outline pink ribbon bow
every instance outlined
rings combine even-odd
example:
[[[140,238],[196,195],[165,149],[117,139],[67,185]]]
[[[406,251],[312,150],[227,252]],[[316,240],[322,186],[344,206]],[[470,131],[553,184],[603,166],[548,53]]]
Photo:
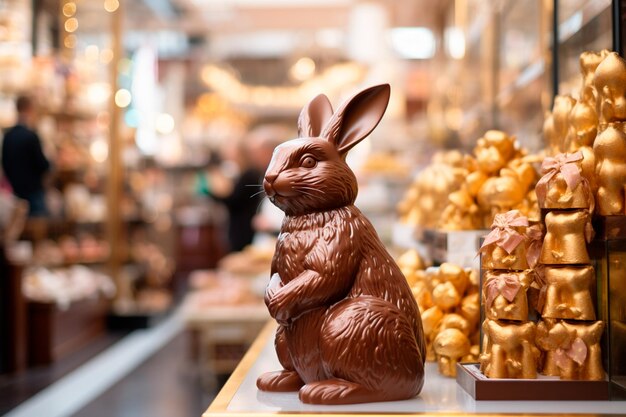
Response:
[[[582,180],[579,167],[574,163],[583,159],[582,152],[579,151],[572,154],[562,153],[552,157],[547,157],[542,161],[541,170],[543,175],[537,183],[535,190],[539,201],[545,201],[549,182],[558,174],[561,173],[569,189],[573,191]]]
[[[579,365],[583,364],[587,356],[587,347],[583,340],[578,336],[573,342],[563,348],[560,347],[556,349],[554,357],[555,363],[559,368],[563,369],[567,367],[569,358]]]
[[[527,247],[526,258],[529,268],[534,268],[537,264],[541,253],[543,242],[543,231],[539,225],[533,225],[526,229],[526,237],[528,238],[529,242]]]
[[[510,302],[514,300],[521,287],[517,274],[507,273],[502,274],[496,275],[485,282],[485,288],[487,297],[486,302],[487,308],[490,308],[493,302],[498,295],[501,295]]]
[[[512,227],[528,226],[528,219],[519,212],[519,210],[512,210],[502,214],[496,214],[492,226],[492,230],[486,237],[479,251],[480,254],[487,246],[495,243],[509,254],[521,243],[525,240],[525,237]]]

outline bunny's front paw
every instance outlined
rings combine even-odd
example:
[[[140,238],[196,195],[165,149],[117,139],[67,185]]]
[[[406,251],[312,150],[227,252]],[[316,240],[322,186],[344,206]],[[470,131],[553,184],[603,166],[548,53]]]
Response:
[[[283,325],[287,325],[290,323],[292,316],[291,309],[289,305],[288,294],[284,291],[278,291],[270,298],[268,303],[266,303],[270,314],[279,324]]]
[[[274,273],[271,278],[266,288],[264,299],[266,305],[268,305],[275,294],[283,285],[282,281],[278,273]]]

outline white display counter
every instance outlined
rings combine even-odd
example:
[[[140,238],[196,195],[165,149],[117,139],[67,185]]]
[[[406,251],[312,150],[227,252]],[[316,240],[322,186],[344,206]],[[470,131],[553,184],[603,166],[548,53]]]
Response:
[[[419,396],[413,399],[404,401],[336,406],[327,406],[303,404],[298,399],[297,393],[268,393],[259,391],[255,384],[257,377],[265,372],[281,369],[275,353],[273,336],[276,327],[275,323],[268,323],[227,383],[203,416],[207,417],[223,415],[259,415],[278,414],[282,415],[331,414],[442,414],[612,414],[626,414],[626,401],[475,401],[453,379],[443,377],[437,373],[436,364],[427,363],[424,388]]]

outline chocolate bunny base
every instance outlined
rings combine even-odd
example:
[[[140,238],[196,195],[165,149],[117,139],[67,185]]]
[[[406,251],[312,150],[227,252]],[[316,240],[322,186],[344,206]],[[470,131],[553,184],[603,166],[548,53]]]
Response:
[[[343,404],[408,399],[420,393],[424,379],[425,342],[419,311],[405,278],[379,239],[372,225],[353,204],[357,193],[356,178],[345,162],[345,153],[373,130],[385,111],[389,97],[389,85],[381,85],[361,91],[334,114],[327,98],[320,94],[301,113],[299,121],[299,137],[277,147],[265,176],[264,188],[271,201],[286,213],[272,263],[272,276],[266,290],[265,301],[271,315],[279,324],[275,341],[278,358],[284,370],[262,374],[257,381],[258,388],[265,391],[299,391],[300,401],[316,404]]]

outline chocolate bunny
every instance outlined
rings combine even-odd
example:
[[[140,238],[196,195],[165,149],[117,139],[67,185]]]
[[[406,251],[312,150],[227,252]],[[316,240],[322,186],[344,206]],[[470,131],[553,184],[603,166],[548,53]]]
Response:
[[[421,392],[424,376],[425,344],[419,311],[404,276],[379,239],[372,225],[354,204],[357,193],[357,179],[345,161],[346,153],[376,127],[386,110],[391,88],[386,84],[369,88],[358,93],[334,113],[327,97],[320,94],[302,110],[298,122],[299,137],[277,146],[265,176],[263,187],[270,200],[286,213],[273,257],[270,282],[266,290],[265,301],[271,315],[279,324],[275,341],[278,358],[284,370],[262,374],[257,381],[257,387],[264,391],[299,391],[299,399],[305,403],[341,404],[408,399]]]

